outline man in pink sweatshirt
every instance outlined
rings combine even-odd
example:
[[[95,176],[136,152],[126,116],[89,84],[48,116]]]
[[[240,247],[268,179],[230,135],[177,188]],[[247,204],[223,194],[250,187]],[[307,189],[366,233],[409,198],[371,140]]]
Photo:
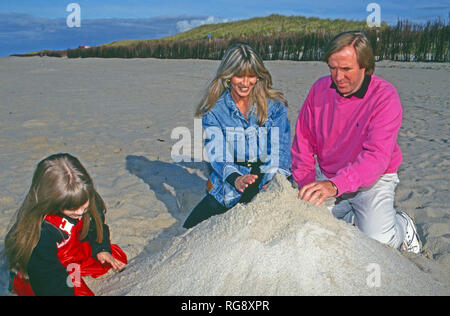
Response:
[[[397,138],[402,118],[402,106],[395,87],[388,82],[374,75],[375,63],[372,49],[365,35],[359,32],[347,32],[338,35],[329,43],[324,59],[329,67],[331,75],[319,79],[312,87],[299,113],[292,149],[292,176],[299,186],[299,198],[317,205],[322,204],[326,198],[335,197],[337,201],[329,208],[333,215],[355,225],[368,236],[392,247],[416,253],[421,252],[421,245],[414,222],[405,212],[399,212],[394,209],[395,186],[399,183],[397,172],[402,160],[402,154],[397,142]]]

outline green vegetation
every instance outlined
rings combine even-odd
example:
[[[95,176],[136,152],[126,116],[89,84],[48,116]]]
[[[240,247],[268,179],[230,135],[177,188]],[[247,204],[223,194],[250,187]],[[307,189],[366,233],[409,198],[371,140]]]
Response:
[[[361,21],[352,21],[341,19],[335,19],[335,20],[315,18],[315,17],[308,18],[300,16],[291,16],[271,15],[267,17],[259,17],[243,20],[225,23],[203,25],[185,32],[170,36],[157,40],[134,40],[116,41],[103,46],[127,46],[158,41],[172,41],[195,40],[200,40],[208,38],[209,33],[213,39],[241,38],[248,38],[254,36],[274,36],[282,34],[301,34],[317,32],[338,33],[347,30],[360,30],[366,28],[366,23]],[[382,28],[387,27],[387,24],[383,24]]]
[[[225,23],[208,25],[204,25],[180,34],[164,38],[164,40],[189,40],[204,39],[210,34],[215,38],[251,37],[255,35],[266,36],[275,36],[281,34],[303,34],[315,32],[338,33],[347,30],[356,30],[363,29],[366,23],[359,21],[351,21],[340,19],[333,20],[327,19],[321,19],[313,17],[309,18],[298,16],[292,16],[290,17],[278,15],[272,15],[267,17],[259,17],[240,21]]]
[[[378,60],[425,61],[448,62],[450,58],[449,50],[450,36],[450,29],[448,25],[440,21],[430,22],[426,24],[413,24],[407,21],[399,21],[396,26],[390,26],[384,23],[378,28],[368,28],[365,21],[352,21],[340,19],[335,20],[292,16],[271,15],[267,17],[261,17],[226,23],[203,25],[194,29],[172,36],[156,40],[131,40],[114,42],[96,47],[74,49],[52,54],[67,54],[68,58],[89,57],[116,58],[183,58],[206,59],[221,59],[228,46],[234,41],[246,41],[256,48],[265,60],[320,60],[326,43],[335,35],[343,31],[362,30],[366,33],[373,47]]]

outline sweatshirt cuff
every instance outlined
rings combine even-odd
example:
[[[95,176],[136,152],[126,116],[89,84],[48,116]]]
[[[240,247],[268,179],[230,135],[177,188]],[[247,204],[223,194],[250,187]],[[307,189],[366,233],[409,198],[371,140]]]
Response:
[[[347,191],[347,182],[344,176],[337,176],[329,179],[337,188],[338,191],[336,196],[334,197],[337,197],[341,195]]]
[[[316,179],[315,169],[314,172],[311,172],[301,178],[294,172],[292,172],[292,178],[293,178],[295,182],[297,182],[299,188],[303,187],[305,185],[313,182],[317,180]]]

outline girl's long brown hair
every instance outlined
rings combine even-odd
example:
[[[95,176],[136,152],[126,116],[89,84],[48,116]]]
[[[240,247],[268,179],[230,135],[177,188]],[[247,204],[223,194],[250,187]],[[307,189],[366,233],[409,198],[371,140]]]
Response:
[[[272,88],[272,78],[270,73],[264,65],[263,61],[259,54],[247,43],[243,42],[238,42],[231,45],[225,53],[214,78],[210,83],[201,101],[196,110],[195,116],[200,117],[204,115],[210,111],[224,91],[229,90],[228,82],[234,76],[238,76],[248,74],[256,75],[259,79],[251,92],[249,99],[250,106],[256,101],[258,117],[258,124],[263,125],[268,117],[268,104],[267,99],[273,99],[282,102],[287,106],[288,102],[282,93]]]
[[[97,242],[101,242],[103,235],[102,221],[99,212],[106,212],[105,204],[94,188],[91,177],[77,158],[67,153],[51,155],[39,162],[34,173],[29,191],[17,212],[17,219],[5,237],[4,257],[6,256],[10,270],[19,271],[27,277],[27,268],[32,252],[39,240],[42,222],[47,214],[54,214],[61,215],[61,211],[78,209],[89,200],[88,210],[83,216],[83,224],[80,239],[84,239],[88,234],[91,218],[93,219],[97,233]]]

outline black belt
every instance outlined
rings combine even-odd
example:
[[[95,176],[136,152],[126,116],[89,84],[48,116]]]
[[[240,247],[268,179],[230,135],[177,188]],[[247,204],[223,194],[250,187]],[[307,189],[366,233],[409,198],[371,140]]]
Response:
[[[264,164],[264,163],[258,160],[259,161],[251,162],[240,162],[235,160],[234,163],[238,165],[243,166],[250,168],[258,168],[262,165]]]
[[[234,163],[237,165],[247,167],[251,169],[250,172],[252,174],[260,175],[261,174],[260,165],[261,167],[264,163],[259,160],[258,161],[252,162],[243,162],[235,161]]]

